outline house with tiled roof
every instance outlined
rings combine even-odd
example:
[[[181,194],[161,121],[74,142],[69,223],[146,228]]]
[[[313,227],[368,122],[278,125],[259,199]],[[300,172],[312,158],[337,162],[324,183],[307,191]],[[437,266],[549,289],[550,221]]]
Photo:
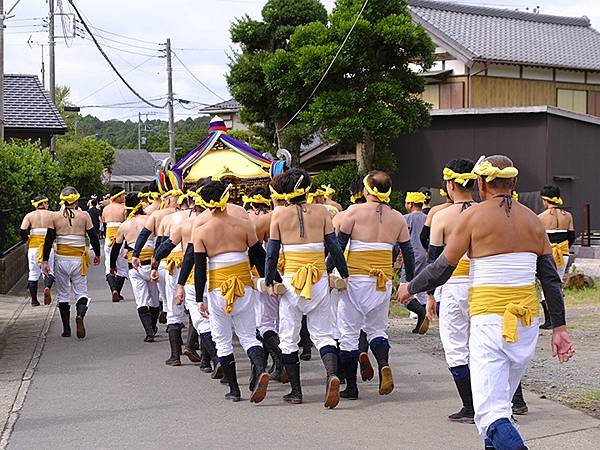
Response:
[[[233,98],[216,104],[207,106],[199,110],[199,113],[211,116],[218,116],[222,118],[229,130],[247,130],[247,127],[242,123],[239,112],[240,112],[242,105]]]
[[[593,29],[588,18],[555,16],[537,13],[428,0],[408,0],[409,8],[414,22],[423,26],[436,45],[435,64],[431,69],[421,74],[429,80],[422,97],[436,109],[543,106],[553,106],[581,113],[600,116],[600,33]]]
[[[4,123],[5,139],[24,139],[39,140],[43,147],[49,146],[52,135],[63,134],[67,133],[67,127],[59,112],[42,86],[40,81],[36,75],[18,74],[4,74]]]

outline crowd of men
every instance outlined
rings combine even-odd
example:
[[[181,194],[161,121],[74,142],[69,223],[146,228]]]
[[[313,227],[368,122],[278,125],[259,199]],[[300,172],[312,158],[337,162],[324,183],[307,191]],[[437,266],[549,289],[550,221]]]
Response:
[[[538,217],[515,198],[518,171],[507,157],[497,155],[474,162],[464,158],[450,161],[443,170],[445,203],[429,209],[430,192],[407,192],[405,216],[391,207],[392,179],[383,171],[374,171],[354,180],[349,193],[352,205],[345,210],[331,199],[333,191],[329,186],[314,186],[307,172],[293,168],[273,178],[268,187],[258,186],[242,197],[243,207],[230,201],[231,187],[218,180],[202,179],[186,190],[179,172],[161,170],[155,182],[138,194],[114,188],[100,216],[106,232],[104,251],[106,277],[112,301],[119,303],[125,279],[131,283],[145,342],[154,342],[159,323],[166,323],[170,349],[166,365],[179,366],[183,354],[230,388],[225,397],[234,402],[241,401],[234,354],[233,332],[251,362],[250,401],[257,404],[266,397],[270,381],[290,382],[291,391],[282,398],[293,405],[303,403],[300,363],[315,345],[326,371],[325,408],[335,408],[341,399],[358,399],[357,375],[368,381],[375,376],[368,354],[370,348],[376,362],[381,396],[394,390],[387,331],[394,270],[401,260],[404,283],[399,286],[397,297],[418,318],[414,333],[424,334],[435,315],[439,314],[440,335],[450,371],[464,406],[449,419],[476,424],[489,449],[526,449],[512,422],[512,414],[526,411],[520,390],[520,380],[535,351],[539,327],[536,277],[542,285],[545,328],[552,328],[552,352],[564,363],[575,351],[566,328],[561,284],[574,236],[572,216],[561,208],[560,192],[556,186],[544,186],[541,193],[547,210]],[[51,304],[50,288],[54,282],[65,337],[71,336],[70,299],[75,298],[77,338],[85,338],[84,318],[89,304],[86,276],[90,260],[86,234],[94,254],[93,264],[100,264],[100,239],[89,214],[78,208],[79,193],[71,186],[61,191],[61,211],[50,212],[48,198],[39,195],[31,202],[35,209],[24,218],[21,230],[29,246],[29,292],[36,307],[39,278],[44,277],[44,304]],[[477,204],[472,197],[476,185],[481,201]],[[181,333],[187,321],[188,331],[185,344]]]

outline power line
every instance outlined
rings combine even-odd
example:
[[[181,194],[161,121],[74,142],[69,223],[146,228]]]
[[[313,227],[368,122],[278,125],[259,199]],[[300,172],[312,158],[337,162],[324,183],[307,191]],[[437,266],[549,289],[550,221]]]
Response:
[[[204,83],[198,78],[196,76],[183,62],[176,53],[172,51],[172,53],[179,62],[194,79],[207,90],[218,98],[222,100],[223,101],[225,101],[225,99],[214,91]]]
[[[129,47],[134,48],[151,51],[156,51],[157,49],[156,47],[152,48],[152,47],[138,45],[125,42],[105,36],[104,37],[103,33],[97,33],[97,36],[102,38],[103,40],[112,42]]]
[[[142,101],[150,106],[159,109],[165,108],[166,104],[162,106],[154,104],[147,100],[140,94],[128,83],[115,66],[110,59],[106,54],[92,33],[87,24],[84,20],[78,9],[74,4],[73,0],[68,0],[68,1],[74,9],[82,24],[93,41],[99,51],[112,69],[132,93]]]
[[[130,40],[143,43],[154,45],[160,45],[160,43],[144,40],[130,37],[103,29],[96,26],[90,25],[90,27],[101,32],[105,33],[119,37]]]
[[[105,43],[103,47],[130,54],[141,56],[152,57],[159,58],[158,49],[154,50],[158,53],[155,55],[152,55],[147,53],[143,53],[135,51],[128,50],[113,46],[110,45]],[[92,37],[85,36],[81,36],[82,39],[94,42],[94,38]],[[105,39],[104,37],[100,36],[99,35],[100,38]]]

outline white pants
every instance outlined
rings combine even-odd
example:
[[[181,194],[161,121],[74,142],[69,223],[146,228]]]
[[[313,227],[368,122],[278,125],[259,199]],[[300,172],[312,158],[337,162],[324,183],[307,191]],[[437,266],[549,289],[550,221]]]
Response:
[[[163,305],[163,309],[166,311],[167,325],[176,324],[181,324],[185,322],[185,308],[183,304],[179,305],[175,304],[175,296],[180,268],[175,267],[172,276],[167,271],[166,276],[165,295],[166,301]]]
[[[29,272],[28,281],[38,281],[42,275],[42,264],[37,262],[38,256],[38,247],[28,248],[28,262]],[[50,269],[49,275],[54,275],[54,267],[55,253],[52,248],[49,258],[48,262]]]
[[[189,312],[192,324],[196,330],[199,334],[207,333],[211,331],[210,326],[210,320],[206,318],[201,315],[198,309],[198,304],[196,301],[196,292],[194,284],[186,284],[185,289],[185,307]],[[204,299],[206,302],[206,293]]]
[[[254,309],[255,291],[251,288],[246,286],[244,296],[236,298],[234,303],[232,312],[229,314],[225,313],[226,301],[221,295],[219,288],[208,292],[207,296],[211,334],[216,346],[217,352],[217,356],[222,357],[229,355],[233,353],[233,328],[239,341],[245,352],[250,348],[256,346],[261,346],[260,342],[256,339],[256,322]]]
[[[163,310],[166,314],[166,279],[168,272],[164,263],[162,261],[158,269],[158,282],[157,282],[159,293],[159,301],[163,303]]]
[[[446,361],[449,367],[455,367],[469,364],[469,337],[470,323],[468,299],[468,276],[464,282],[453,282],[452,278],[445,284],[441,290],[439,314],[439,332],[445,354]]]
[[[129,277],[137,307],[137,308],[144,307],[159,307],[158,288],[157,283],[150,280],[151,269],[150,265],[141,265],[138,270],[132,268],[129,271]]]
[[[347,290],[339,292],[340,298],[337,321],[341,336],[340,341],[340,349],[344,351],[351,351],[358,350],[359,335],[361,329],[366,333],[368,342],[379,337],[388,339],[387,332],[389,305],[391,294],[392,282],[388,281],[386,285],[386,291],[376,291],[376,278],[365,276],[351,276],[348,280]]]
[[[306,299],[296,294],[295,289],[291,284],[291,276],[283,276],[283,282],[287,289],[286,293],[280,297],[279,310],[279,326],[280,348],[283,354],[290,354],[299,350],[298,345],[303,314],[307,316],[307,325],[311,340],[319,350],[328,345],[337,346],[334,337],[334,322],[328,278],[326,274],[312,287],[312,299]]]
[[[121,251],[117,259],[116,266],[117,271],[115,275],[123,277],[127,277],[128,273],[128,263],[127,259],[123,256],[123,252]],[[110,275],[110,255],[112,247],[108,245],[110,239],[105,239],[104,244],[105,273]]]
[[[507,343],[502,336],[502,316],[490,314],[472,317],[469,342],[471,383],[475,413],[475,422],[480,434],[485,437],[489,426],[497,420],[503,418],[510,419],[512,415],[512,398],[530,361],[534,356],[539,330],[539,319],[535,318],[531,326],[524,327],[518,319],[518,343]]]
[[[81,258],[77,257],[63,256],[57,255],[55,259],[56,296],[59,303],[69,303],[71,292],[73,292],[76,301],[84,297],[89,299],[87,285],[87,276],[80,275],[81,267]]]
[[[258,330],[260,335],[263,336],[266,332],[271,331],[278,332],[279,324],[279,298],[255,291],[255,303],[256,327]]]

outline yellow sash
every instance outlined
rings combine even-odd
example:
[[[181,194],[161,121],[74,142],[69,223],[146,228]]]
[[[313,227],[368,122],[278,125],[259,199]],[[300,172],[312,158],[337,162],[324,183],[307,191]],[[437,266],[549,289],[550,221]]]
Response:
[[[139,259],[143,262],[147,262],[151,261],[153,256],[154,250],[151,248],[143,248],[141,252],[140,253]],[[128,263],[131,264],[132,262],[133,254],[132,256],[133,251],[128,251],[127,256]]]
[[[179,268],[182,266],[183,258],[183,251],[172,251],[165,259],[166,267],[170,276],[172,276],[176,267]]]
[[[291,283],[294,287],[297,294],[304,298],[308,299],[312,299],[312,285],[318,282],[321,278],[326,269],[324,255],[323,251],[315,252],[287,252],[285,255],[284,271],[285,275],[292,275]]]
[[[56,251],[57,255],[66,256],[77,256],[81,258],[81,267],[80,274],[85,277],[87,273],[87,269],[91,263],[91,260],[88,252],[87,247],[77,247],[65,244],[58,244]]]
[[[525,286],[475,286],[469,289],[469,300],[470,316],[489,314],[497,314],[503,316],[503,337],[506,342],[513,343],[518,341],[518,327],[517,329],[518,318],[520,318],[523,326],[530,326],[533,318],[539,315],[538,306],[539,304],[535,285],[527,285]]]
[[[43,259],[43,250],[45,238],[45,235],[29,235],[28,242],[28,248],[37,248],[38,250],[37,261],[38,263],[42,263]]]
[[[552,251],[552,255],[558,268],[564,266],[564,261],[563,256],[570,254],[568,239],[559,243],[551,244]]]
[[[452,272],[452,277],[463,276],[469,276],[470,272],[470,261],[467,259],[461,259],[458,264],[453,273]]]
[[[194,285],[195,279],[194,281],[194,276],[195,266],[193,266],[191,271],[186,281],[186,285]]]
[[[285,254],[280,252],[277,265],[277,270],[278,268],[279,273],[283,273],[285,269]]]
[[[228,315],[232,312],[234,303],[236,298],[244,296],[245,292],[244,286],[252,287],[252,283],[250,273],[250,266],[248,260],[241,263],[208,271],[209,284],[209,291],[220,289],[221,295],[226,301],[225,311]]]
[[[392,258],[392,250],[366,250],[364,251],[350,251],[347,255],[347,260],[348,270],[350,275],[366,275],[376,277],[376,290],[385,292],[387,283],[393,277]]]
[[[119,226],[107,226],[106,231],[106,238],[108,242],[108,246],[111,247],[113,246],[118,232]]]

